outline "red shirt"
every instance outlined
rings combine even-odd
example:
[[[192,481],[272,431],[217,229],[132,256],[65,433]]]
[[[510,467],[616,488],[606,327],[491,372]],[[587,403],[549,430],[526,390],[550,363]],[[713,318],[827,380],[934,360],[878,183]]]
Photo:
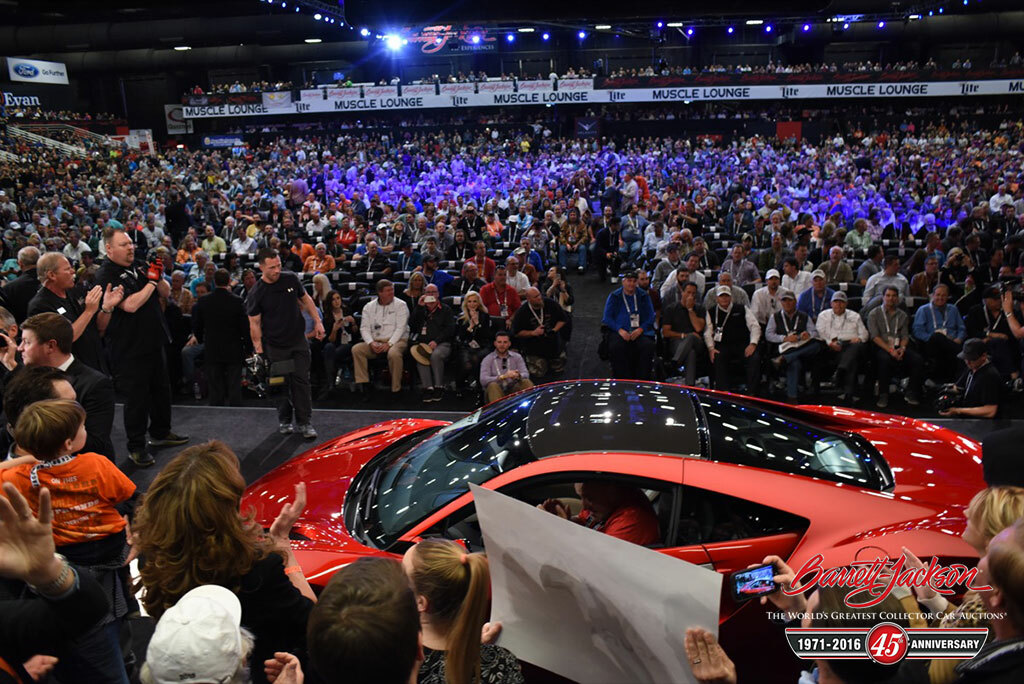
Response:
[[[649,545],[658,543],[660,539],[660,532],[657,518],[649,503],[643,502],[628,504],[616,510],[603,522],[597,522],[591,519],[593,514],[588,510],[582,510],[577,519],[581,524],[619,539],[640,545]]]
[[[470,260],[477,264],[479,275],[484,281],[489,283],[493,281],[496,264],[490,257],[484,257],[482,261],[478,257],[474,257]]]
[[[520,306],[521,302],[519,295],[513,288],[506,284],[504,291],[501,294],[497,293],[494,283],[490,282],[483,286],[480,291],[481,302],[491,316],[502,316],[501,309],[502,305],[506,306],[506,312],[505,317],[510,320]]]

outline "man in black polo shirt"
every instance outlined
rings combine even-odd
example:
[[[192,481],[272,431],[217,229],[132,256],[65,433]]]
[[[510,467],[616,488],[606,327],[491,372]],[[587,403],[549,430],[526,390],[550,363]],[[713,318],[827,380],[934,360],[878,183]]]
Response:
[[[60,314],[72,323],[74,333],[73,352],[75,358],[93,369],[109,374],[108,365],[102,349],[101,333],[108,325],[114,308],[121,302],[124,296],[123,286],[112,287],[107,283],[106,291],[97,284],[86,293],[75,289],[75,272],[67,258],[58,252],[49,252],[41,256],[37,264],[37,271],[42,286],[30,302],[28,308],[28,316],[49,312]]]
[[[697,299],[697,283],[687,281],[682,285],[680,297],[662,311],[662,336],[668,344],[669,357],[675,369],[683,368],[686,384],[692,387],[695,383],[699,353],[703,353],[705,346],[702,335],[706,324],[706,312]]]
[[[113,310],[105,333],[116,387],[124,397],[124,425],[128,440],[129,458],[138,466],[151,466],[156,462],[147,450],[146,434],[148,425],[150,447],[176,446],[186,443],[189,438],[171,432],[171,390],[165,353],[169,335],[159,302],[160,296],[169,296],[170,286],[163,278],[163,266],[158,262],[149,265],[135,261],[135,243],[123,229],[109,228],[103,233],[107,257],[96,274],[96,284],[105,289],[123,287],[124,298]]]
[[[304,311],[314,320],[314,336],[318,339],[324,338],[324,327],[312,299],[304,290],[298,277],[292,272],[282,270],[280,257],[272,248],[259,251],[258,260],[262,275],[248,296],[246,305],[252,342],[256,353],[268,355],[271,364],[290,361],[294,366],[286,375],[287,390],[279,406],[279,433],[290,434],[297,429],[307,439],[315,439],[317,434],[311,423],[310,350],[305,335]],[[293,412],[297,426],[292,422]]]
[[[940,411],[940,415],[954,417],[983,418],[994,418],[998,416],[1004,393],[1004,382],[995,366],[989,361],[985,341],[977,338],[967,339],[958,357],[967,365],[967,369],[955,383],[960,395],[956,405],[945,411]]]

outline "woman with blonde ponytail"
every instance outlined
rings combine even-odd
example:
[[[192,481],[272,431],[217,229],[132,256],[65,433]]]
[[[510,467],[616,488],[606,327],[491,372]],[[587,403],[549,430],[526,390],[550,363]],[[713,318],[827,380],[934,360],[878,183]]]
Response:
[[[425,540],[410,549],[403,558],[403,567],[412,584],[420,617],[425,658],[417,680],[419,684],[520,684],[524,681],[518,662],[513,654],[506,649],[489,644],[481,644],[481,634],[489,612],[490,575],[487,557],[478,553],[468,553],[459,545],[447,540]]]

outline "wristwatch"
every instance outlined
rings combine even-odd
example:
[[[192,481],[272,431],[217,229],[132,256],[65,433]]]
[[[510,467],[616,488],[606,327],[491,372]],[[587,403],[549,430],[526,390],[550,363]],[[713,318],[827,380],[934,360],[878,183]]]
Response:
[[[106,309],[101,306],[100,308],[100,312],[108,315],[113,313],[113,308],[109,309]]]
[[[56,553],[53,555],[63,563],[62,569],[57,578],[44,585],[38,586],[28,585],[33,591],[45,597],[51,597],[56,594],[65,583],[72,572],[71,566],[65,557],[60,554]]]

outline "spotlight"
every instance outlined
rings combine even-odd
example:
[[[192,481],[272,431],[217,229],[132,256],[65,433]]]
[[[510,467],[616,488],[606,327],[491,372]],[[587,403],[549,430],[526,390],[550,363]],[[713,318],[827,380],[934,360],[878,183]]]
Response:
[[[669,22],[668,24],[667,22],[667,27],[674,28],[679,28],[683,26],[683,22]]]
[[[308,44],[317,44],[322,42],[322,39],[318,38],[306,38],[308,39],[304,39],[304,42]]]
[[[850,25],[847,21],[843,24],[843,28],[844,30],[849,29]]]
[[[938,10],[939,14],[943,14],[944,12],[944,8],[940,6]]]
[[[664,22],[660,21],[659,20],[656,24],[656,27],[659,28],[659,29],[664,27]]]
[[[727,28],[727,33],[731,35],[732,34],[734,33],[735,28],[731,26]]]
[[[581,40],[585,39],[587,34],[586,33],[586,32],[582,30],[578,32],[578,38]]]
[[[879,29],[883,29],[885,26],[885,21],[879,21],[877,25],[877,26]]]
[[[550,36],[550,34],[546,32],[542,34],[542,40],[546,41],[549,40]]]
[[[384,42],[386,46],[389,50],[396,51],[400,50],[402,46],[402,41],[400,37],[396,35],[389,34],[384,36]]]
[[[478,44],[481,42],[481,38],[479,34],[473,34],[471,37],[471,42],[474,44]]]
[[[531,33],[535,32],[535,29],[531,27],[525,27],[517,29],[519,33]]]
[[[189,46],[183,45],[179,46],[175,46],[173,49],[176,51],[187,51],[193,49]]]
[[[370,30],[364,27],[360,29],[360,35],[363,37],[368,37],[370,34]]]
[[[598,24],[594,26],[595,30],[609,30],[613,27],[609,24]]]
[[[692,36],[694,32],[694,29],[692,28],[688,28],[686,31],[686,35],[688,36]]]
[[[912,14],[908,16],[908,19],[912,21],[915,20],[920,20],[922,15],[918,14]]]
[[[809,24],[804,24],[802,28],[803,32],[809,32],[811,27],[810,26]]]
[[[510,33],[506,35],[506,38],[507,42],[511,43],[515,41],[515,35],[511,33]]]
[[[963,0],[963,5],[966,6],[968,5],[968,0]]]
[[[315,20],[319,21],[322,19],[322,15],[320,13],[316,13],[313,17]]]
[[[287,8],[287,3],[282,1],[281,4],[282,8]]]
[[[764,29],[766,33],[771,33],[773,29],[772,25],[770,24],[766,24]]]
[[[934,16],[934,12],[931,10],[928,11],[928,16],[930,17]]]

